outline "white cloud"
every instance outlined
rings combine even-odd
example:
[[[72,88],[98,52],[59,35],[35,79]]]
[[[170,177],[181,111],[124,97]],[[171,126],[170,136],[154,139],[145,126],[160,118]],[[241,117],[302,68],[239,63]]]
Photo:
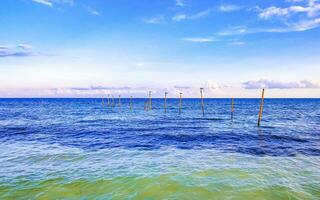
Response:
[[[309,0],[305,6],[299,5],[295,5],[287,7],[283,7],[283,8],[272,6],[265,9],[260,9],[259,17],[262,19],[269,19],[273,17],[288,17],[295,14],[299,13],[303,13],[307,14],[308,17],[313,17],[319,15],[320,8],[320,4],[313,0]]]
[[[302,20],[295,22],[286,22],[283,26],[266,28],[249,28],[241,26],[235,27],[222,31],[221,31],[216,34],[222,36],[243,35],[261,33],[279,33],[294,32],[298,32],[310,30],[316,28],[320,26],[320,18],[316,18],[312,19],[308,19]]]
[[[16,46],[25,50],[29,50],[32,49],[32,46],[28,44],[23,43],[19,44]]]
[[[66,4],[73,5],[74,3],[74,1],[72,0],[31,0],[31,1],[41,4],[51,7],[53,7],[54,4]]]
[[[284,9],[273,6],[263,10],[259,15],[260,18],[263,19],[268,19],[273,16],[283,16],[288,15],[288,9]]]
[[[320,26],[320,17],[319,19],[320,11],[320,4],[315,0],[288,0],[286,2],[295,4],[290,6],[281,8],[279,7],[273,6],[263,9],[258,7],[257,9],[259,13],[259,18],[265,20],[274,19],[278,19],[283,25],[275,28],[263,28],[249,29],[242,34],[265,32],[295,32],[304,31],[316,28]],[[232,32],[236,34],[238,32]]]
[[[175,1],[176,5],[176,6],[183,7],[185,6],[185,4],[184,0],[177,0]]]
[[[32,47],[31,45],[27,44],[19,44],[17,45],[0,45],[0,58],[9,57],[23,57],[35,55],[35,53],[31,51]]]
[[[165,22],[165,17],[161,15],[157,16],[151,18],[143,19],[143,22],[150,24],[161,24]]]
[[[212,80],[207,80],[205,86],[206,84],[206,88],[207,88],[211,91],[217,90],[220,89],[220,85],[216,82]]]
[[[101,13],[94,9],[90,8],[89,7],[89,11],[92,15],[101,16]]]
[[[33,1],[37,3],[38,3],[48,6],[52,7],[53,5],[53,3],[49,0],[31,0]]]
[[[227,43],[230,45],[237,46],[241,46],[245,44],[245,42],[241,41],[234,41]]]
[[[178,14],[174,16],[173,15],[172,20],[175,21],[179,22],[186,19],[187,19],[187,15],[183,14]]]
[[[294,3],[298,2],[302,2],[306,0],[284,0],[287,2],[296,2]]]
[[[202,11],[188,17],[190,19],[196,19],[201,18],[207,16],[211,13],[211,10],[209,9]]]
[[[293,6],[286,8],[280,8],[272,6],[272,7],[267,8],[262,11],[259,15],[260,18],[263,19],[268,19],[272,17],[275,17],[288,16],[295,13],[308,13],[309,16],[313,15],[312,12],[313,14],[315,10],[310,8],[311,7]]]
[[[189,86],[174,86],[173,88],[180,90],[187,90],[192,88]]]
[[[211,12],[211,10],[209,9],[202,11],[192,15],[189,15],[182,13],[177,14],[174,16],[172,18],[173,21],[179,22],[183,20],[187,20],[188,19],[193,20],[201,18],[208,16]]]
[[[291,24],[293,30],[298,31],[303,31],[312,29],[317,27],[320,26],[320,18],[315,18],[317,19],[307,20],[302,21],[295,23]]]
[[[219,7],[219,10],[223,12],[230,12],[235,11],[240,9],[240,7],[235,5],[223,5]]]
[[[217,34],[221,36],[238,35],[247,34],[249,33],[246,27],[242,26],[238,26],[222,31],[221,31]]]
[[[182,40],[189,42],[200,43],[205,43],[217,41],[215,39],[211,38],[204,37],[206,38],[200,37],[197,37],[193,38],[183,38]]]
[[[263,79],[256,81],[253,81],[255,80],[244,82],[242,83],[245,89],[259,89],[263,88],[276,89],[290,89],[309,88],[320,88],[320,84],[311,82],[311,81],[304,80],[296,82],[283,82],[274,80],[270,80]]]

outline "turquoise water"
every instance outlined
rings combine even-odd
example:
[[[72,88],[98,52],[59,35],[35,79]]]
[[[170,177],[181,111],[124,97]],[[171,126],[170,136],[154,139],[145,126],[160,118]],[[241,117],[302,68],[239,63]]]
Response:
[[[153,109],[148,111],[143,110],[146,99],[133,99],[133,111],[129,111],[129,99],[122,99],[122,107],[108,107],[106,101],[103,107],[100,99],[0,99],[0,199],[320,199],[320,99],[266,99],[261,127],[257,128],[257,117],[259,110],[259,99],[236,99],[234,117],[231,121],[229,99],[205,99],[205,117],[202,116],[199,99],[183,99],[183,107],[180,116],[178,111],[179,99],[169,99],[167,113],[163,112],[163,99],[153,99]]]

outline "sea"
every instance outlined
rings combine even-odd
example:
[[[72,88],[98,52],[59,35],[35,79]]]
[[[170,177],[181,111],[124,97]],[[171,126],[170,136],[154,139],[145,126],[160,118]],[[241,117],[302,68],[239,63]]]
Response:
[[[133,199],[160,200],[165,199],[208,200],[212,199],[243,200],[257,199],[261,200],[294,199],[313,200],[320,199],[320,99],[265,99],[260,127],[257,125],[261,99],[234,99],[234,112],[231,113],[231,99],[204,99],[204,112],[202,112],[201,100],[187,98],[179,99],[166,99],[166,107],[163,99],[126,98],[110,100],[105,99],[63,98],[59,99],[23,98],[2,99],[0,101],[0,199]]]

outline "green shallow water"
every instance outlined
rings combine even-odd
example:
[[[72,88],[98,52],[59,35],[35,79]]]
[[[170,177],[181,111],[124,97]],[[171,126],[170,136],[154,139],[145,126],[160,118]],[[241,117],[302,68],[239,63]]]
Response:
[[[190,150],[179,150],[172,148],[149,151],[139,150],[113,149],[97,151],[87,151],[55,145],[41,145],[30,143],[10,143],[10,145],[0,144],[2,150],[0,158],[1,167],[0,174],[0,199],[8,200],[23,199],[117,199],[206,199],[261,199],[269,200],[286,199],[315,200],[320,199],[320,158],[316,157],[300,155],[295,157],[276,157],[268,156],[260,157],[236,153],[226,153],[219,151],[206,149]]]
[[[169,174],[147,177],[140,176],[124,177],[118,177],[111,179],[79,179],[71,181],[63,178],[55,178],[47,180],[30,181],[22,179],[11,184],[1,183],[0,190],[0,198],[3,199],[120,199],[216,199],[263,199],[267,200],[282,199],[320,199],[320,185],[311,184],[303,185],[294,188],[279,184],[270,184],[268,178],[261,174],[250,173],[242,171],[229,169],[231,170],[210,170],[193,173],[189,175]],[[264,182],[263,178],[265,178],[265,185],[255,185]]]

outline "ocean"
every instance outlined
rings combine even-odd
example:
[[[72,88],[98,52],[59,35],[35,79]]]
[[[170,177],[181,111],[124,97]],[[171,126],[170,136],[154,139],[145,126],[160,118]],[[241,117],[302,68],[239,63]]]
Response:
[[[264,104],[261,126],[257,127],[260,99],[234,99],[234,115],[231,118],[231,99],[204,99],[205,112],[203,117],[200,99],[182,99],[181,113],[179,113],[179,99],[167,99],[167,108],[165,113],[164,106],[164,99],[152,99],[152,109],[148,110],[144,109],[148,99],[132,99],[132,110],[130,110],[130,99],[122,98],[120,107],[116,98],[114,107],[108,106],[107,99],[67,99],[0,99],[0,199],[207,199],[263,199],[267,200],[284,199],[320,199],[320,99],[265,99]]]

